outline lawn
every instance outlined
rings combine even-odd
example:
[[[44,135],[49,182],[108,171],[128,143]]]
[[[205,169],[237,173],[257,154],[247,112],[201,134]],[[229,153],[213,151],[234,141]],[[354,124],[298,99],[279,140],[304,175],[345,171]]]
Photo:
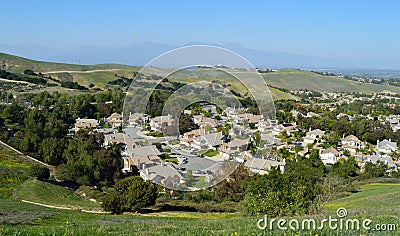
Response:
[[[219,154],[219,151],[217,150],[208,150],[204,153],[202,154],[206,156],[208,157],[212,157],[215,156]]]

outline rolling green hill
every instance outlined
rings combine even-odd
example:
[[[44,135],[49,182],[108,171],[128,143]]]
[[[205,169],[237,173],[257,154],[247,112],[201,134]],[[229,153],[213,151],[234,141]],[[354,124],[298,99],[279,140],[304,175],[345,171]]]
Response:
[[[291,90],[298,89],[305,89],[323,92],[349,92],[372,93],[376,92],[377,93],[387,91],[387,92],[400,93],[400,87],[385,85],[368,83],[364,83],[348,80],[335,76],[325,76],[314,73],[309,71],[305,71],[293,69],[286,69],[275,72],[262,74],[267,84],[277,87],[284,88]]]
[[[7,71],[18,73],[22,73],[24,70],[29,69],[36,71],[34,72],[39,72],[64,71],[79,71],[96,70],[119,69],[128,69],[133,70],[139,68],[137,67],[129,66],[117,64],[110,64],[88,65],[84,65],[70,64],[50,62],[39,61],[28,59],[21,57],[3,53],[0,52],[0,67],[4,62],[7,67]]]
[[[400,209],[400,197],[399,193],[400,189],[400,184],[396,183],[371,183],[369,184],[361,185],[361,191],[353,194],[349,196],[332,201],[326,204],[324,207],[327,211],[333,212],[340,207],[344,207],[350,211],[363,211],[374,212],[378,211],[383,212],[398,212]]]
[[[40,72],[62,81],[74,81],[86,87],[93,83],[96,88],[103,89],[107,82],[118,79],[121,76],[129,78],[133,78],[133,72],[139,71],[140,67],[115,64],[83,65],[57,63],[37,61],[2,53],[0,53],[0,66],[5,64],[8,72],[21,73],[27,69],[33,69],[36,73]],[[356,82],[335,76],[325,76],[313,72],[294,69],[285,69],[274,72],[262,74],[267,84],[279,88],[283,88],[291,90],[298,89],[305,89],[323,92],[349,92],[372,93],[387,92],[400,93],[400,87],[386,85]],[[198,79],[212,81],[216,79],[223,79],[233,89],[240,92],[245,92],[244,86],[238,81],[230,75],[224,72],[208,68],[199,68],[192,70],[181,70],[173,73],[170,77],[174,80],[188,82],[192,82]],[[269,88],[275,100],[284,99],[298,99],[295,96],[273,88]],[[171,69],[152,68],[154,73],[167,70],[170,72]],[[247,72],[243,70],[236,70],[245,77]]]

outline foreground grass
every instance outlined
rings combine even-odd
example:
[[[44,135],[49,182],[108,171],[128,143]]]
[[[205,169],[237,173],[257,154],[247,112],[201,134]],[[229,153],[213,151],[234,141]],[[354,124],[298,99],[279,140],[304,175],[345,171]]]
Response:
[[[31,178],[23,183],[17,188],[16,192],[18,197],[24,200],[61,207],[66,207],[78,209],[93,210],[102,210],[100,203],[88,201],[83,199],[72,191],[61,186]]]
[[[330,202],[323,207],[330,212],[336,211],[335,210],[340,207],[344,207],[351,210],[362,210],[368,212],[387,212],[400,213],[400,184],[373,183],[370,184],[361,185],[361,191],[353,194],[349,196],[339,199]]]
[[[1,188],[8,188],[2,192],[9,193],[0,197],[0,235],[317,235],[399,235],[400,223],[400,198],[398,194],[400,189],[400,184],[367,184],[362,186],[361,191],[344,198],[333,201],[324,206],[322,213],[316,215],[296,217],[300,222],[304,218],[311,218],[319,222],[330,215],[337,218],[336,209],[340,207],[345,207],[349,213],[346,218],[355,218],[361,220],[367,218],[372,220],[372,228],[377,224],[395,224],[397,231],[367,231],[363,230],[355,231],[331,230],[327,228],[320,230],[283,231],[277,229],[271,230],[262,230],[257,227],[257,220],[261,218],[245,216],[240,213],[205,213],[169,210],[160,211],[154,210],[146,214],[111,215],[107,214],[96,214],[82,212],[78,209],[97,208],[99,204],[86,201],[78,196],[72,191],[52,183],[29,178],[26,171],[30,166],[8,152],[0,151]],[[11,190],[15,190],[19,198],[51,205],[65,206],[69,207],[74,206],[78,210],[64,210],[48,208],[23,202],[12,197]]]
[[[258,229],[256,223],[259,217],[245,217],[237,214],[172,212],[165,212],[140,215],[140,214],[123,215],[93,214],[76,211],[58,210],[41,207],[24,203],[11,199],[2,199],[0,202],[0,216],[0,235],[317,235],[397,235],[398,231],[392,232],[361,231],[327,230],[282,231],[276,229],[272,231]],[[399,224],[399,219],[393,216],[373,214],[367,216],[375,222]],[[321,216],[309,216],[316,219],[321,219]],[[351,216],[363,219],[363,215]]]
[[[363,186],[361,191],[345,198],[333,201],[325,205],[323,213],[317,215],[294,217],[301,222],[303,218],[315,219],[318,226],[321,221],[329,216],[337,218],[336,211],[337,207],[345,207],[349,214],[345,219],[349,218],[362,220],[367,218],[372,220],[371,230],[331,230],[327,228],[320,230],[302,230],[298,231],[292,230],[283,231],[277,229],[276,224],[272,232],[268,229],[262,230],[257,227],[257,221],[261,217],[250,217],[237,213],[208,213],[171,211],[155,212],[144,214],[113,215],[107,214],[91,214],[78,211],[50,209],[25,203],[12,199],[0,199],[0,235],[134,235],[318,235],[398,235],[400,227],[400,207],[397,196],[400,186],[399,184],[368,184]],[[392,224],[396,227],[396,231],[374,231],[376,224]],[[293,218],[284,218],[288,220]]]

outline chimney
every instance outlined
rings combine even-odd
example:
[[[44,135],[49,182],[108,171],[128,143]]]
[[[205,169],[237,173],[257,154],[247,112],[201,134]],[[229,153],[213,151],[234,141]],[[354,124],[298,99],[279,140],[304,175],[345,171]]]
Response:
[[[149,169],[147,167],[145,170],[146,175],[149,175]]]

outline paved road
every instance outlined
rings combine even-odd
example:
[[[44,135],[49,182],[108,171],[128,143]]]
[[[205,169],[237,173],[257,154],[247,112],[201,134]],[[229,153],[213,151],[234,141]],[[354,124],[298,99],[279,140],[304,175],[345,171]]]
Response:
[[[141,129],[142,128],[136,127],[127,127],[123,129],[123,130],[128,136],[134,139],[142,139],[147,140],[151,143],[153,143],[160,142],[160,143],[173,140],[176,140],[176,137],[163,137],[159,138],[150,136],[146,136],[140,133]]]

